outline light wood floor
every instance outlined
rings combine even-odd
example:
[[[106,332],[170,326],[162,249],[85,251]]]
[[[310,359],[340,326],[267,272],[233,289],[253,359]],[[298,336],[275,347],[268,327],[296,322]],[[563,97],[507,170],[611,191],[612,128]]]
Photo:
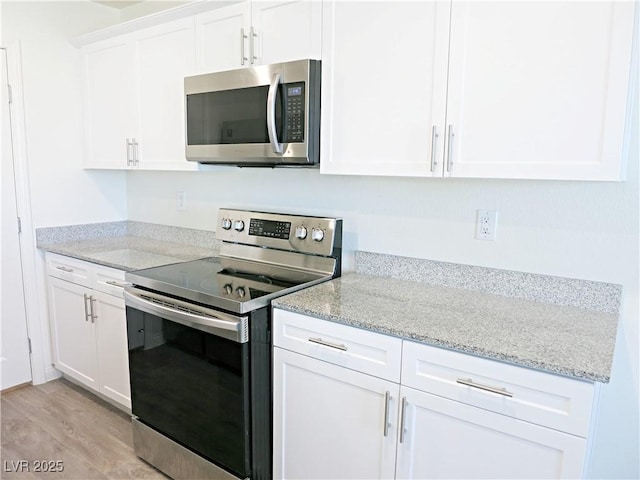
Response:
[[[0,396],[1,406],[0,412],[1,422],[0,477],[4,479],[126,479],[168,479],[164,475],[138,458],[133,451],[131,426],[129,416],[91,394],[65,380],[61,379],[37,386],[28,386],[4,393]],[[34,472],[41,461],[60,461],[65,469],[61,472]]]

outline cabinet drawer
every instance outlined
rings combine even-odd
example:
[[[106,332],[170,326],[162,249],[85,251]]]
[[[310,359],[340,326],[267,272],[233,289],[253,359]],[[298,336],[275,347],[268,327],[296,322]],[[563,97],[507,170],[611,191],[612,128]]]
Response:
[[[583,437],[587,437],[595,386],[593,383],[576,380],[431,346],[408,341],[403,342],[403,357],[402,384],[423,391],[495,412]]]
[[[402,339],[392,337],[291,312],[274,309],[273,322],[273,345],[328,362],[399,383],[400,375]]]
[[[68,281],[91,288],[92,284],[90,264],[86,262],[65,256],[47,252],[46,255],[46,262],[48,275]]]
[[[125,282],[125,272],[121,270],[111,268],[97,265],[94,269],[93,287],[95,290],[119,297],[124,298],[123,293],[123,289]]]

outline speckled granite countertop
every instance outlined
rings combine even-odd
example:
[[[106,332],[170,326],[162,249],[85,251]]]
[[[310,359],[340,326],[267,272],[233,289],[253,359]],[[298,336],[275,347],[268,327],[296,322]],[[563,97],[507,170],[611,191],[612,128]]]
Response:
[[[118,269],[128,271],[214,256],[219,251],[219,244],[213,232],[130,221],[42,228],[36,229],[37,248]]]
[[[621,287],[616,285],[468,266],[357,252],[355,273],[276,299],[271,303],[276,307],[370,330],[550,372],[592,381],[609,382],[616,335]]]

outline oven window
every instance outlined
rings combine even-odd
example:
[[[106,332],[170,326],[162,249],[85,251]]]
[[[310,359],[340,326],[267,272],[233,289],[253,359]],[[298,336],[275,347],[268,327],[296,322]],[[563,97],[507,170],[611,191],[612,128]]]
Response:
[[[269,143],[267,128],[267,100],[269,85],[255,87],[187,95],[186,106],[187,128],[187,145],[211,145],[234,144]],[[282,87],[279,87],[276,102],[276,129],[279,135],[282,130]]]
[[[249,363],[249,344],[235,342],[140,311],[127,306],[127,316],[132,405],[132,412],[144,423],[244,479],[250,472],[250,424],[248,367]]]

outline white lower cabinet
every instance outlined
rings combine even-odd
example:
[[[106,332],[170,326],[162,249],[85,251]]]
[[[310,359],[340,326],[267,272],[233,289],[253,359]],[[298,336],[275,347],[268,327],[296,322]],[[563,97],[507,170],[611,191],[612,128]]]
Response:
[[[57,369],[81,384],[126,408],[131,409],[128,361],[127,332],[125,306],[121,288],[125,272],[58,255],[47,253],[49,312],[52,335],[54,362]]]
[[[400,416],[404,426],[404,434],[398,446],[397,478],[409,478],[413,479],[436,478],[512,479],[519,478],[581,478],[586,439],[495,413],[403,386],[401,392],[403,409]]]
[[[274,308],[273,322],[274,438],[274,478],[370,479],[377,478],[578,478],[583,476],[592,406],[595,388],[593,384],[391,337]]]
[[[385,433],[384,422],[385,416],[397,411],[399,385],[385,380],[282,349],[274,348],[274,424],[275,428],[274,449],[274,478],[285,479],[304,479],[393,478],[395,469],[396,437],[395,419]]]

